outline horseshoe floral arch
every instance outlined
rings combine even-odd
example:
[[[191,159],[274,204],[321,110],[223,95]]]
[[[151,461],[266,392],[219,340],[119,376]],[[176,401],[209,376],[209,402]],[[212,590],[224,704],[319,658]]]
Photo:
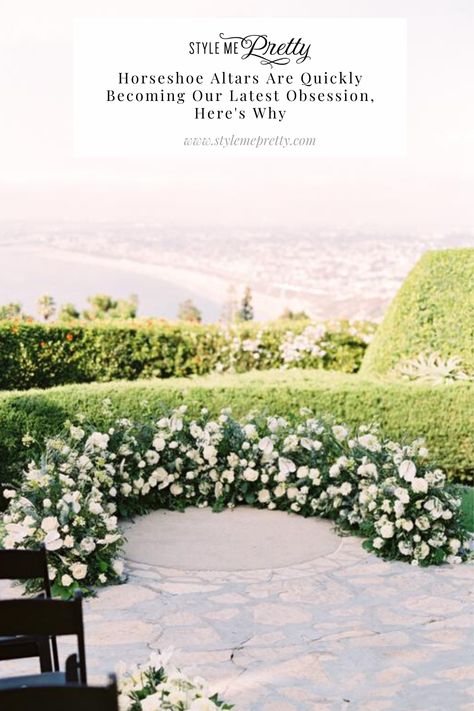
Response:
[[[81,417],[66,425],[63,433],[44,442],[15,486],[3,491],[9,505],[0,525],[1,544],[7,548],[35,547],[43,543],[48,549],[54,593],[69,598],[77,588],[87,593],[97,586],[123,580],[123,564],[120,555],[123,539],[118,519],[160,508],[184,510],[188,506],[211,507],[217,512],[243,503],[261,508],[283,510],[304,516],[320,516],[333,519],[339,529],[364,536],[363,546],[386,559],[399,559],[418,566],[461,561],[467,557],[468,535],[459,516],[460,500],[451,492],[443,472],[430,464],[428,452],[421,439],[404,446],[386,439],[375,428],[363,427],[352,433],[344,426],[315,417],[305,409],[292,421],[276,416],[252,415],[240,422],[226,409],[215,419],[204,409],[194,418],[183,405],[158,417],[144,416],[141,422],[120,418],[104,433]]]

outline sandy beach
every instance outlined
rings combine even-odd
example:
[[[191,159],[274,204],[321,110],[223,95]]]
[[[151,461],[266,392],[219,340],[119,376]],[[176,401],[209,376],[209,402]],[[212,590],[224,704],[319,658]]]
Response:
[[[147,263],[129,258],[109,257],[40,245],[0,246],[0,264],[7,262],[15,272],[16,262],[20,272],[26,263],[32,265],[37,259],[42,263],[37,269],[39,277],[44,275],[46,264],[52,276],[48,292],[56,296],[55,285],[59,271],[64,280],[70,275],[71,283],[76,287],[70,297],[57,296],[74,302],[80,285],[82,273],[87,273],[89,280],[93,273],[116,275],[117,286],[112,295],[121,296],[125,277],[129,293],[137,293],[142,307],[139,312],[143,315],[170,316],[164,313],[150,311],[141,293],[144,284],[148,290],[156,283],[157,291],[162,292],[168,284],[176,299],[173,316],[175,315],[179,302],[194,295],[198,304],[200,299],[205,304],[213,303],[211,318],[218,317],[228,297],[228,292],[231,282],[217,275],[167,264]],[[296,310],[305,309],[310,310],[309,304],[303,300],[289,297],[281,298],[268,294],[252,286],[254,311],[256,320],[266,320],[278,317],[286,307]],[[29,301],[17,292],[13,283],[7,295],[9,278],[7,270],[0,294],[3,302],[16,299]],[[92,293],[104,292],[114,287],[105,288],[105,282],[110,283],[110,277],[102,282],[99,276],[96,286],[84,294],[84,298]],[[233,285],[239,298],[246,284],[236,280]],[[44,291],[38,282],[38,290],[34,295],[36,299]],[[36,282],[35,275],[31,274],[29,278]]]

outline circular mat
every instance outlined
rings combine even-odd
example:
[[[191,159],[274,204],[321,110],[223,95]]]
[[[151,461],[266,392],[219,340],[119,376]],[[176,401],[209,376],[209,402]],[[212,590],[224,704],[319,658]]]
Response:
[[[342,540],[336,535],[330,522],[315,518],[305,518],[279,511],[260,510],[240,505],[237,509],[214,513],[208,509],[189,508],[183,513],[165,510],[159,510],[126,522],[122,526],[126,537],[125,554],[130,561],[185,570],[212,570],[232,571],[279,568],[308,561],[335,552]]]

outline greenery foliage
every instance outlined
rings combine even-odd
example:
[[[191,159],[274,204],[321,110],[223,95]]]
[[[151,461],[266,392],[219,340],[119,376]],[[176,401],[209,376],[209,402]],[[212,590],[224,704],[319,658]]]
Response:
[[[401,361],[410,358],[415,358],[422,353],[437,353],[445,359],[456,357],[460,359],[460,366],[467,375],[474,375],[474,249],[465,248],[428,252],[420,259],[403,284],[388,310],[385,319],[379,327],[364,359],[361,372],[365,374],[386,374]]]

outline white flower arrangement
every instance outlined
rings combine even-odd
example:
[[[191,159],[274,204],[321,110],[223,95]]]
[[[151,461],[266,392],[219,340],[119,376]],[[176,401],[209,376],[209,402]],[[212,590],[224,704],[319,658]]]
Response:
[[[119,711],[206,711],[231,710],[233,706],[225,702],[215,693],[211,695],[206,681],[200,677],[187,677],[177,668],[170,664],[170,652],[161,654],[153,653],[145,664],[137,665],[130,669],[123,665],[118,669],[119,683]]]
[[[371,322],[339,320],[341,321],[305,322],[294,330],[284,331],[274,327],[262,328],[251,336],[240,328],[226,327],[221,330],[225,340],[216,356],[216,372],[245,372],[249,370],[273,367],[287,368],[294,367],[327,367],[338,352],[342,344],[351,345],[362,352],[370,341],[376,328],[376,324]]]
[[[121,417],[105,434],[81,421],[81,428],[70,424],[64,436],[48,439],[39,460],[31,462],[18,487],[3,490],[9,504],[0,529],[4,548],[34,547],[43,542],[49,554],[54,593],[69,597],[79,588],[86,592],[93,586],[120,581],[124,570],[119,555],[123,540],[118,524],[118,516],[125,517],[160,507],[182,510],[191,505],[212,507],[216,511],[243,503],[260,507],[334,519],[339,526],[367,536],[366,547],[387,559],[395,558],[419,565],[459,562],[468,556],[468,536],[459,516],[460,501],[446,484],[444,473],[428,464],[426,447],[419,439],[407,447],[382,438],[376,429],[363,427],[351,434],[348,427],[314,418],[305,410],[305,419],[293,423],[277,416],[255,416],[239,423],[226,409],[214,420],[204,408],[198,417],[191,417],[184,405],[159,418],[138,423]]]

